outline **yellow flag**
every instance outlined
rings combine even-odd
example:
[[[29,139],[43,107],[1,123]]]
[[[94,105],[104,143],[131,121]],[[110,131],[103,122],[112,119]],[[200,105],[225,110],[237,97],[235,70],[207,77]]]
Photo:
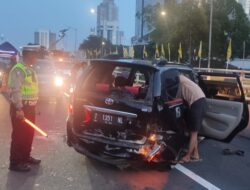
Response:
[[[89,50],[88,53],[89,53],[89,57],[92,58],[93,58],[93,55],[92,50]]]
[[[198,54],[198,56],[201,60],[202,56],[202,41],[200,41],[200,44]]]
[[[158,44],[156,44],[155,54],[155,58],[161,57],[160,56],[158,46]]]
[[[143,57],[144,59],[148,57],[148,52],[147,54],[146,46],[144,44],[143,51]]]
[[[97,56],[98,58],[101,54],[101,50],[100,48],[97,52]]]
[[[231,39],[230,39],[227,51],[227,60],[230,60],[232,55],[232,50]]]
[[[181,60],[182,58],[182,48],[181,43],[180,41],[178,52],[178,56]]]
[[[118,54],[118,49],[116,45],[116,49],[115,54]]]
[[[129,49],[129,56],[132,58],[134,58],[134,53],[135,55],[134,48],[132,45]]]
[[[162,43],[161,48],[161,56],[164,57],[165,57],[165,53],[164,46]]]
[[[126,47],[123,47],[123,57],[126,57],[124,58],[128,57],[128,51]]]

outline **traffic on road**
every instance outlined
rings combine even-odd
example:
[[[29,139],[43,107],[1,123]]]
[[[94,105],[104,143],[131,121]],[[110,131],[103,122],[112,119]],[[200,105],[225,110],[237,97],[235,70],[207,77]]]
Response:
[[[196,73],[192,68],[186,65],[178,65],[161,62],[150,66],[147,62],[132,60],[93,60],[79,69],[73,93],[66,97],[64,90],[60,91],[61,100],[50,97],[38,99],[36,126],[48,134],[47,138],[36,132],[32,151],[43,160],[41,165],[32,167],[30,172],[26,174],[8,171],[8,159],[9,145],[11,130],[11,125],[8,113],[10,101],[6,92],[2,92],[0,97],[1,107],[1,134],[1,152],[6,152],[2,156],[3,161],[0,174],[2,181],[1,189],[54,189],[100,189],[148,189],[231,189],[238,188],[247,189],[249,173],[249,142],[248,109],[237,75],[227,74]],[[177,72],[181,72],[194,81],[201,80],[199,84],[205,86],[208,108],[200,134],[200,160],[196,162],[182,163],[178,162],[188,146],[188,140],[183,129],[184,112],[187,108],[182,100],[172,99],[178,88],[178,81],[173,80]],[[157,100],[155,96],[163,97],[163,101]],[[104,66],[107,73],[101,72]],[[132,82],[120,80],[124,78]],[[76,151],[67,146],[73,146]],[[239,179],[239,174],[245,174]],[[163,92],[164,86],[168,91]],[[55,76],[53,71],[50,76]],[[52,79],[49,83],[54,84]],[[153,105],[158,105],[154,109]]]
[[[2,1],[0,8],[0,169],[0,190],[203,190],[250,190],[250,105],[250,34],[250,0],[131,0],[108,0],[74,1],[45,0],[41,1]]]
[[[249,179],[249,170],[250,150],[249,145],[250,131],[249,127],[234,138],[230,144],[221,143],[210,139],[205,139],[200,142],[200,154],[202,161],[183,164],[178,164],[170,168],[163,166],[145,165],[143,164],[133,168],[120,169],[89,158],[77,153],[67,145],[66,130],[67,105],[68,101],[66,96],[60,104],[53,100],[49,101],[42,100],[38,102],[37,111],[36,125],[48,133],[48,138],[42,136],[36,133],[32,149],[33,155],[39,157],[42,161],[41,165],[37,167],[33,167],[29,173],[23,173],[11,172],[8,170],[9,162],[9,146],[11,130],[11,125],[8,112],[9,104],[5,96],[1,93],[0,98],[0,112],[1,130],[0,139],[1,162],[0,178],[1,182],[0,189],[14,190],[18,189],[22,190],[29,189],[50,189],[52,190],[65,189],[69,190],[82,189],[92,190],[97,189],[173,189],[185,189],[189,190],[198,189],[248,189]],[[236,154],[226,155],[222,154],[224,149],[237,150],[243,150],[245,155],[241,156]]]

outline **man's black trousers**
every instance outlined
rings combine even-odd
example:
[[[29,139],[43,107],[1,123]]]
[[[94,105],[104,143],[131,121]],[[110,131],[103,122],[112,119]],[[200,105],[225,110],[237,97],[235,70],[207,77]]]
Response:
[[[10,109],[10,113],[12,125],[12,133],[11,137],[12,141],[11,140],[10,159],[10,164],[15,165],[21,163],[25,163],[30,156],[34,134],[34,130],[33,128],[29,126],[21,120],[17,118],[16,117],[16,110],[15,106],[11,104]],[[23,109],[25,117],[34,123],[35,121],[35,106],[24,105]]]

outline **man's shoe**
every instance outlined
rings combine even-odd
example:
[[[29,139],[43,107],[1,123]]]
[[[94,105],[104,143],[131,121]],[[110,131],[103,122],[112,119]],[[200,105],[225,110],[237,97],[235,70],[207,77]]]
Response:
[[[27,161],[28,165],[29,164],[39,165],[41,162],[41,160],[33,158],[34,157],[29,157]]]
[[[19,163],[21,164],[14,164],[16,165],[12,164],[9,166],[9,170],[13,171],[22,172],[27,172],[31,170],[29,169],[31,169],[29,165],[27,164]]]

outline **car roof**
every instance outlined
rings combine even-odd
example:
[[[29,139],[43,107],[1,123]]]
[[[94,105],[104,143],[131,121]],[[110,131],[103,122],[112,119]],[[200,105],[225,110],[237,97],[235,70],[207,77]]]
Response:
[[[126,65],[141,66],[147,67],[151,69],[157,69],[153,64],[152,66],[152,62],[147,60],[133,59],[118,59],[114,60],[110,59],[97,59],[95,60],[90,60],[91,64],[100,63],[104,64],[107,63],[112,63],[117,64]]]
[[[162,66],[158,66],[157,68],[161,71],[163,71],[171,69],[186,70],[193,70],[191,66],[190,65],[182,64],[169,64]]]
[[[188,70],[192,70],[192,67],[188,64],[181,64],[170,62],[172,63],[167,63],[163,65],[161,64],[162,65],[153,64],[153,61],[149,60],[133,59],[118,59],[114,60],[110,59],[95,59],[90,61],[92,62],[90,63],[110,63],[127,64],[137,66],[142,66],[147,67],[151,69],[158,70],[162,71],[170,69],[179,69]]]

